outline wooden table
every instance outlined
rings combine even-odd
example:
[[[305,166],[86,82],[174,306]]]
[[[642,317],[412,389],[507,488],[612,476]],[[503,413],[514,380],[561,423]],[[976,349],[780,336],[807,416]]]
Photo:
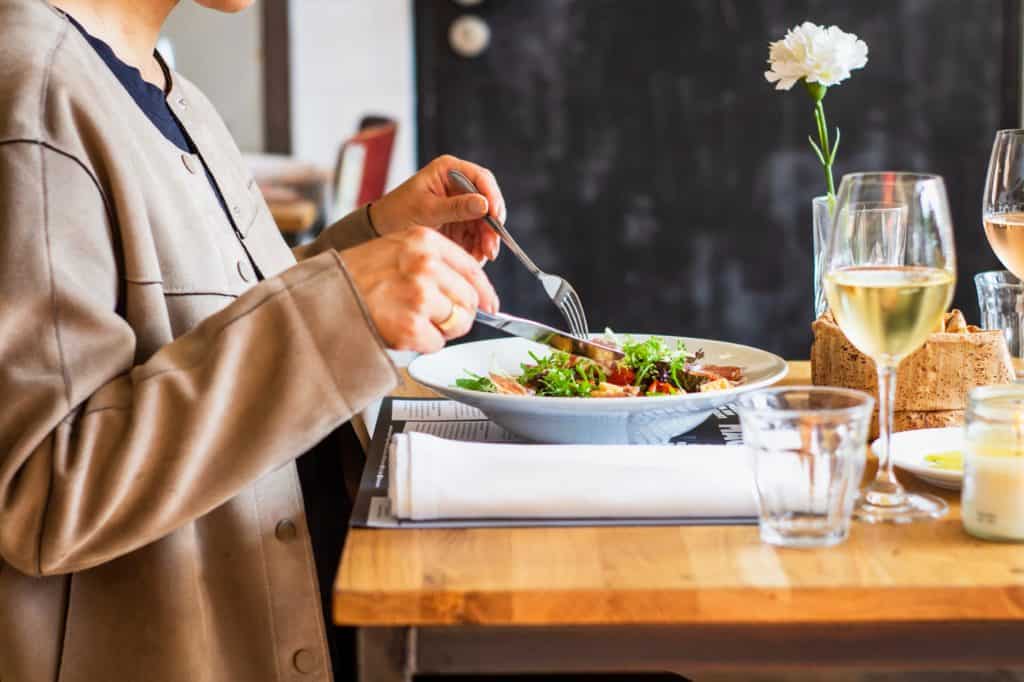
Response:
[[[299,235],[310,230],[316,221],[318,212],[317,206],[312,200],[298,198],[296,199],[267,199],[268,207],[275,222],[281,232],[287,235]]]
[[[672,670],[685,674],[709,670],[755,670],[814,667],[892,669],[992,668],[1024,664],[1024,545],[984,543],[962,531],[958,495],[945,493],[952,510],[944,520],[901,526],[856,524],[847,543],[824,550],[779,549],[759,542],[756,526],[383,530],[352,529],[344,551],[334,589],[335,622],[360,627],[360,660],[368,680],[405,680],[411,673]],[[785,384],[809,383],[809,363],[793,362]],[[426,390],[407,382],[395,395],[424,396]]]

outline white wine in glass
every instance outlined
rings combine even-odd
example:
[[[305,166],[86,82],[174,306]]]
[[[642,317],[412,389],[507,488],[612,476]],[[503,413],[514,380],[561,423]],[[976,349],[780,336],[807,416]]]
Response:
[[[826,297],[839,326],[852,344],[875,362],[878,373],[879,405],[879,467],[875,480],[861,493],[855,513],[859,519],[872,522],[905,522],[942,516],[948,509],[944,501],[936,496],[906,492],[895,477],[890,447],[897,369],[901,360],[919,348],[939,324],[952,299],[956,279],[952,223],[942,179],[938,176],[903,173],[865,173],[844,176],[837,199],[836,217],[827,252]],[[866,208],[881,203],[901,207],[899,230]]]
[[[944,269],[912,266],[854,266],[833,271],[827,279],[827,295],[839,324],[850,341],[869,357],[886,359],[897,363],[923,344],[927,337],[935,328],[937,319],[941,318],[950,302],[955,281],[953,275]]]

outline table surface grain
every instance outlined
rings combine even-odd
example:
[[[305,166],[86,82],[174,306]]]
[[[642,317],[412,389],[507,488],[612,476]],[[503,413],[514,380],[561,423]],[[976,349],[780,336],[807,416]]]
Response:
[[[969,537],[961,527],[957,494],[934,491],[945,496],[952,510],[944,520],[902,526],[855,524],[849,540],[838,547],[818,550],[779,549],[761,543],[754,526],[350,530],[334,586],[334,614],[337,624],[373,626],[477,624],[510,626],[626,624],[725,625],[878,624],[949,621],[1024,621],[1024,545],[987,543]],[[792,362],[786,384],[809,383],[809,362]],[[405,397],[432,395],[408,379],[393,395]],[[909,474],[901,473],[901,479],[920,489]]]

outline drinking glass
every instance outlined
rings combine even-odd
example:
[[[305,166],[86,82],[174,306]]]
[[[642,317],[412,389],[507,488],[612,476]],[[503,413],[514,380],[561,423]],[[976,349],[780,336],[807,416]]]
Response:
[[[921,346],[932,331],[937,328],[950,303],[956,279],[952,221],[943,180],[937,175],[884,172],[844,175],[837,197],[836,217],[828,248],[826,296],[837,322],[851,343],[875,362],[878,373],[879,465],[875,480],[862,492],[854,513],[858,519],[871,522],[906,522],[942,516],[948,507],[939,496],[907,493],[895,477],[890,447],[897,369],[900,361]],[[865,219],[860,209],[871,202],[901,207],[901,243],[896,245],[886,220]]]
[[[984,228],[990,245],[998,258],[1007,269],[1020,279],[1024,279],[1024,129],[998,130],[993,145],[985,183],[982,211]]]
[[[977,273],[974,278],[976,286],[980,313],[980,324],[983,329],[1002,331],[1010,354],[1014,361],[1015,372],[1018,380],[1022,380],[1022,370],[1024,370],[1024,283],[1011,273],[1004,270]]]
[[[846,539],[849,533],[851,515],[865,464],[867,438],[874,402],[866,393],[845,389],[807,386],[761,390],[743,396],[735,403],[742,427],[744,441],[752,454],[759,509],[760,539],[769,544],[792,547],[820,547],[834,545]]]

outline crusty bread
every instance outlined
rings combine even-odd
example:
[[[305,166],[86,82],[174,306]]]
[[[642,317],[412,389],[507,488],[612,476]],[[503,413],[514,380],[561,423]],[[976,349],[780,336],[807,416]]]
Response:
[[[962,424],[969,390],[977,386],[1010,383],[1014,380],[1014,371],[1003,334],[997,330],[984,330],[966,324],[961,313],[955,310],[947,314],[940,329],[931,335],[925,345],[903,361],[898,370],[894,425],[896,431]],[[811,325],[815,337],[811,350],[812,380],[815,385],[841,386],[866,391],[877,397],[877,376],[874,363],[854,347],[840,330],[829,311]]]
[[[895,432],[929,428],[938,428],[954,426],[961,426],[964,422],[965,410],[943,410],[941,411],[898,411],[894,413],[893,426]],[[878,435],[877,409],[873,416],[869,432],[869,439],[874,440]]]

